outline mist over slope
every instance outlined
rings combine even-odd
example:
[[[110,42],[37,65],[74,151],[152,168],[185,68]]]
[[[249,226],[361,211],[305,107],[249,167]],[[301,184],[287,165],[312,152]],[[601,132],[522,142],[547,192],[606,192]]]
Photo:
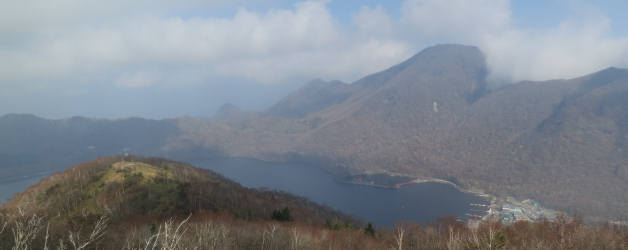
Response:
[[[628,69],[611,68],[574,79],[537,82],[524,82],[489,90],[486,81],[487,69],[484,54],[475,47],[459,45],[438,45],[424,50],[401,64],[351,83],[315,81],[294,92],[269,109],[254,115],[244,115],[237,108],[226,106],[220,120],[202,120],[190,118],[156,121],[141,121],[152,125],[118,128],[127,131],[129,136],[109,137],[103,142],[124,142],[111,144],[111,150],[123,150],[126,146],[137,152],[185,159],[217,155],[251,157],[269,161],[314,160],[323,167],[340,174],[377,173],[399,174],[411,177],[429,177],[450,180],[466,188],[478,189],[494,195],[536,199],[551,207],[592,217],[617,218],[628,213],[628,157],[624,152],[628,150]],[[87,135],[110,135],[101,126],[110,127],[114,124],[124,124],[120,121],[99,121],[89,126],[102,129],[72,135],[74,130],[58,125],[52,131],[47,127],[39,138],[48,143],[53,143],[71,135],[74,141],[58,147],[58,155],[70,154],[75,146],[90,147],[96,139]],[[44,154],[45,149],[30,151],[29,145],[37,145],[36,140],[0,140],[0,153],[14,157],[24,154]],[[64,122],[22,118],[20,126],[10,115],[0,119],[6,138],[36,124],[63,124]],[[70,119],[69,124],[80,124]]]

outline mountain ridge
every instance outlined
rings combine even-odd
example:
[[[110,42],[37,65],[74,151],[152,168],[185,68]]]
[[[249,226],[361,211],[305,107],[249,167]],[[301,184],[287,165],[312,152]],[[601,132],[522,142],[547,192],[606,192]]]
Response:
[[[472,188],[500,197],[533,198],[550,207],[591,217],[615,218],[628,212],[628,198],[623,190],[628,189],[628,156],[621,152],[628,152],[628,78],[626,69],[610,68],[577,78],[542,81],[526,81],[489,90],[486,80],[487,68],[485,59],[480,50],[472,46],[442,45],[429,48],[401,63],[348,84],[330,81],[307,84],[269,110],[284,110],[273,115],[262,115],[233,121],[203,120],[188,118],[154,122],[167,124],[168,132],[161,134],[158,142],[138,145],[149,148],[140,151],[167,156],[182,155],[186,157],[218,154],[224,156],[249,157],[270,161],[314,160],[330,171],[339,174],[384,173],[420,178],[454,179],[464,188]],[[343,95],[338,98],[325,99],[336,91],[339,86]]]
[[[280,154],[297,154],[327,158],[335,165],[329,168],[342,168],[351,173],[382,172],[412,176],[462,180],[464,187],[475,187],[500,196],[513,195],[525,198],[538,198],[550,205],[567,211],[577,211],[593,216],[602,209],[581,204],[572,207],[559,204],[554,197],[529,187],[535,185],[569,196],[569,200],[584,200],[572,197],[578,192],[597,201],[600,192],[595,189],[572,191],[564,190],[582,183],[597,184],[580,175],[587,175],[592,159],[584,160],[588,165],[580,164],[567,168],[572,162],[571,158],[588,158],[586,152],[597,152],[596,158],[603,158],[601,172],[623,172],[622,159],[610,147],[601,152],[596,147],[603,140],[564,150],[573,151],[567,155],[556,151],[562,148],[543,137],[562,137],[564,133],[540,133],[543,121],[554,118],[567,125],[577,120],[588,122],[594,128],[602,128],[608,122],[595,117],[603,110],[610,112],[609,103],[597,101],[601,106],[594,112],[584,106],[572,107],[569,101],[575,93],[599,100],[615,95],[613,112],[620,123],[627,116],[621,112],[628,105],[615,90],[625,94],[626,79],[622,77],[625,70],[612,68],[574,79],[526,82],[491,90],[486,87],[486,63],[477,48],[464,46],[438,46],[423,51],[401,64],[362,79],[384,79],[384,83],[373,83],[355,93],[344,101],[299,119],[256,124],[253,128],[261,132],[271,130],[270,124],[288,126],[301,134],[274,135],[276,148],[267,147],[263,149],[249,145],[235,145],[225,148],[226,154],[240,154],[271,160],[281,160]],[[551,166],[553,177],[566,176],[559,186],[544,177],[545,162]],[[570,116],[559,116],[561,103],[579,111]],[[444,55],[444,64],[428,60],[451,48],[451,55]],[[622,211],[628,211],[628,207],[603,197],[604,202],[614,202],[617,209],[613,214],[620,215]],[[621,145],[625,145],[621,136],[626,125],[621,125],[613,133]],[[603,183],[618,183],[619,179],[605,175]],[[578,142],[562,140],[564,144],[576,146]],[[257,136],[262,141],[274,141],[264,136]],[[610,185],[603,185],[602,190],[614,190]],[[293,140],[282,143],[282,135]],[[615,82],[602,84],[607,78]],[[559,155],[561,159],[552,159],[551,155]],[[619,191],[612,196],[623,197]],[[306,124],[317,124],[307,129]],[[388,77],[372,77],[380,74]]]
[[[8,211],[19,207],[25,213],[58,215],[67,218],[89,214],[105,214],[116,222],[122,222],[134,217],[146,217],[154,219],[163,219],[195,213],[209,212],[230,214],[237,218],[248,220],[270,220],[273,211],[278,211],[286,207],[290,209],[295,220],[305,223],[322,225],[327,221],[345,221],[353,223],[358,221],[348,216],[300,197],[277,191],[266,191],[244,187],[210,170],[196,168],[190,165],[161,158],[151,158],[130,155],[126,156],[108,156],[81,163],[61,172],[55,173],[19,193],[8,203],[0,206],[0,211]]]

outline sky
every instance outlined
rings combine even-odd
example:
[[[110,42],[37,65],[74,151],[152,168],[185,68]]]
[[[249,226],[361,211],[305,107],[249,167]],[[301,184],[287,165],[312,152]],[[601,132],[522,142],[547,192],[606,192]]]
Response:
[[[230,102],[246,110],[262,110],[312,79],[339,80],[350,83],[364,76],[390,67],[435,44],[454,43],[478,46],[485,54],[490,72],[489,79],[496,84],[509,84],[524,80],[542,80],[577,77],[609,67],[628,67],[628,0],[595,1],[573,0],[333,0],[322,1],[264,0],[133,0],[26,0],[20,1],[0,0],[0,115],[10,113],[28,113],[54,119],[78,116],[113,118],[135,116],[158,119],[182,116],[211,117],[222,104]]]

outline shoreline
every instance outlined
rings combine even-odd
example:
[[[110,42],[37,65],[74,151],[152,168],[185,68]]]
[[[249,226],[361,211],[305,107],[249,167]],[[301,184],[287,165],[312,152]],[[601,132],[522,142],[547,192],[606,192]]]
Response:
[[[369,186],[380,188],[394,189],[398,189],[405,185],[411,184],[430,183],[436,183],[445,184],[449,185],[453,187],[457,190],[464,193],[472,194],[487,200],[487,202],[492,204],[491,200],[497,199],[497,197],[486,193],[482,191],[471,188],[463,188],[456,184],[450,181],[436,178],[417,177],[413,177],[395,174],[385,173],[386,175],[391,176],[402,176],[407,177],[413,179],[410,181],[405,183],[399,183],[395,185],[385,185],[373,183],[368,183],[356,181],[339,180],[339,182],[349,184]],[[404,184],[400,186],[398,186],[399,184]]]

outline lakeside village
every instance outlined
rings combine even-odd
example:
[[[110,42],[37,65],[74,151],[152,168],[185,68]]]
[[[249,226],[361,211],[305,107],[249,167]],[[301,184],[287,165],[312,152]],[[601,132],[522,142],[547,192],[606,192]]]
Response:
[[[490,220],[497,220],[504,224],[510,224],[519,221],[527,221],[532,222],[546,219],[550,221],[556,219],[560,212],[542,207],[538,202],[528,199],[519,201],[512,197],[507,197],[504,199],[500,199],[481,192],[476,192],[460,189],[458,185],[449,181],[438,179],[413,179],[401,176],[393,176],[386,174],[364,175],[352,175],[343,181],[348,183],[386,188],[400,188],[406,185],[415,184],[426,182],[434,182],[448,184],[453,186],[459,190],[477,195],[486,199],[488,203],[477,204],[473,203],[469,204],[472,208],[470,212],[466,214],[469,225],[477,224],[481,221]]]
[[[528,199],[522,201],[518,201],[511,196],[501,200],[494,197],[490,199],[490,204],[469,204],[478,209],[472,209],[473,212],[484,212],[484,215],[466,214],[470,219],[470,223],[476,223],[483,220],[497,220],[504,224],[510,224],[519,221],[527,221],[531,222],[543,220],[543,219],[552,220],[556,219],[560,212],[542,207],[538,202]]]

